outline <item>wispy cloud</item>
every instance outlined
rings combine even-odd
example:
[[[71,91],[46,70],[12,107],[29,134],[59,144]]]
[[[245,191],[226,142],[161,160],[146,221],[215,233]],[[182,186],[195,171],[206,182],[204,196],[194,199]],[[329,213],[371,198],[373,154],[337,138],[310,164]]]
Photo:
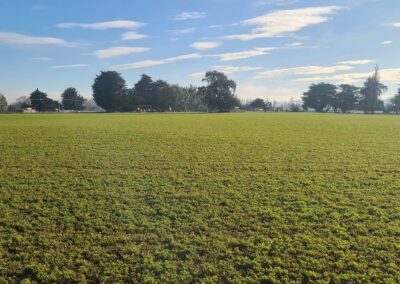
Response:
[[[196,42],[189,46],[191,47],[198,50],[207,50],[216,48],[220,46],[221,44],[220,42],[212,41],[202,41],[200,42]]]
[[[180,14],[175,16],[175,20],[180,21],[205,18],[206,17],[206,13],[202,12],[184,12]]]
[[[269,13],[262,16],[246,20],[240,24],[244,26],[255,26],[249,33],[224,36],[224,38],[228,40],[235,40],[248,41],[256,39],[265,38],[284,36],[310,26],[326,22],[330,19],[329,16],[338,12],[342,8],[337,6],[322,6],[322,7],[300,8],[302,9],[282,10]]]
[[[123,47],[117,46],[119,47],[113,47],[105,49],[98,50],[94,52],[94,55],[99,58],[110,58],[127,55],[139,53],[142,53],[150,50],[150,48],[140,47]]]
[[[229,74],[245,72],[250,72],[254,71],[261,70],[264,68],[262,67],[242,66],[226,66],[220,65],[222,66],[214,66],[213,69],[217,70],[224,73]]]
[[[47,57],[34,57],[29,59],[32,59],[30,60],[39,61],[49,61],[53,60],[53,58]]]
[[[90,66],[87,64],[71,64],[69,65],[55,65],[50,67],[53,69],[67,69],[82,68]]]
[[[69,29],[74,28],[79,28],[95,30],[121,29],[133,29],[141,27],[146,24],[140,22],[134,21],[119,20],[117,21],[98,22],[96,23],[61,23],[56,26],[59,28]]]
[[[239,52],[225,53],[214,55],[212,56],[219,57],[221,61],[232,61],[249,58],[266,55],[271,51],[275,49],[276,48],[271,47],[268,47],[264,48],[255,48],[251,50],[243,51]]]
[[[400,28],[400,22],[394,22],[396,23],[391,23],[390,25],[397,28]]]
[[[338,62],[338,64],[349,65],[364,65],[372,63],[376,62],[374,61],[376,60],[365,59],[363,60],[354,60],[344,61]]]
[[[388,45],[393,43],[393,41],[391,40],[387,40],[389,41],[384,41],[379,44],[381,45]]]
[[[344,65],[337,65],[335,66],[306,66],[289,68],[281,69],[268,70],[257,73],[257,78],[270,78],[286,76],[297,75],[307,75],[326,74],[330,74],[335,73],[341,71],[345,71],[353,69],[353,67]]]
[[[30,36],[22,34],[5,32],[0,32],[0,44],[16,46],[21,46],[44,45],[67,46],[71,46],[71,44],[62,39],[58,38],[50,37],[40,37]]]
[[[167,59],[155,60],[147,60],[126,64],[112,66],[112,68],[122,70],[131,69],[135,69],[149,67],[157,66],[162,65],[174,63],[180,61],[196,59],[198,59],[204,57],[200,54],[196,53],[191,53],[193,54],[180,55],[180,56],[165,58]]]
[[[242,66],[219,65],[219,66],[217,65],[218,66],[214,66],[210,69],[216,70],[223,73],[228,74],[240,73],[245,72],[251,72],[264,69],[263,67]],[[193,78],[198,79],[203,78],[206,72],[196,72],[189,75]]]
[[[148,37],[147,35],[138,33],[136,32],[126,32],[121,35],[121,39],[125,41],[130,41],[143,39]]]
[[[191,28],[179,29],[171,30],[167,30],[167,32],[177,35],[182,35],[191,33],[195,31],[196,31],[196,27],[189,27]]]
[[[351,84],[360,83],[366,79],[374,73],[371,72],[367,72],[363,73],[354,73],[338,74],[330,76],[326,76],[310,77],[296,79],[295,81],[300,82],[312,83],[325,81],[323,82],[344,83]],[[400,68],[394,68],[392,69],[381,69],[380,74],[381,80],[385,83],[391,84],[398,83],[400,76]]]

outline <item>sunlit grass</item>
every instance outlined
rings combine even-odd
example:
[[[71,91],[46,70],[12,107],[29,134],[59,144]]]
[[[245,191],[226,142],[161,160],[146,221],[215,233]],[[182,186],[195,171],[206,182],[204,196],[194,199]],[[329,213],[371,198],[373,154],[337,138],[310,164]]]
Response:
[[[97,114],[52,115],[0,115],[0,282],[19,282],[27,278],[34,282],[106,282],[165,283],[318,282],[394,283],[400,281],[400,116],[293,114]]]

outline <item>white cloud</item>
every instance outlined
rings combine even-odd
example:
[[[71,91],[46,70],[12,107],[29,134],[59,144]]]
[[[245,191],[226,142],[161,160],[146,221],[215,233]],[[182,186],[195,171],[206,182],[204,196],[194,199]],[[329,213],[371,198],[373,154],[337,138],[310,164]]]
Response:
[[[117,21],[98,22],[96,23],[61,23],[56,26],[59,28],[63,28],[67,29],[76,28],[81,28],[95,30],[121,29],[133,29],[141,27],[145,24],[143,23],[142,23],[134,21],[119,20]]]
[[[2,32],[0,32],[0,44],[16,46],[24,46],[39,45],[52,45],[65,46],[69,46],[70,44],[63,40],[64,39],[49,37],[35,37],[16,33]]]
[[[137,40],[146,38],[149,36],[142,34],[140,34],[136,32],[126,32],[121,35],[121,39],[125,41]]]
[[[394,22],[396,23],[392,23],[391,26],[398,28],[400,28],[400,22]]]
[[[200,80],[204,78],[206,73],[207,72],[197,72],[193,73],[190,75],[192,78]]]
[[[213,41],[204,41],[200,42],[196,42],[189,46],[191,47],[198,50],[207,50],[216,48],[220,46],[221,44],[221,43]]]
[[[145,52],[150,50],[149,48],[139,47],[110,47],[112,48],[98,50],[94,52],[94,55],[99,58],[110,58],[115,57],[132,54]]]
[[[195,19],[199,19],[204,18],[206,17],[206,13],[202,12],[184,12],[180,14],[176,16],[175,15],[175,20],[181,21]]]
[[[339,74],[331,76],[321,76],[315,77],[299,78],[294,81],[301,82],[306,82],[308,83],[325,81],[326,82],[341,83],[346,84],[344,83],[350,84],[361,83],[373,74],[373,72],[366,72],[362,73],[355,73]],[[383,82],[389,84],[397,84],[400,80],[400,68],[395,68],[391,69],[380,69],[380,77]]]
[[[71,64],[69,65],[55,65],[50,67],[53,69],[67,69],[80,68],[87,67],[90,65],[86,64]]]
[[[246,20],[241,23],[244,26],[255,26],[249,33],[225,36],[224,38],[228,40],[235,40],[248,41],[256,39],[265,38],[284,36],[310,26],[326,22],[330,19],[329,16],[334,14],[340,10],[341,8],[337,6],[324,6],[320,7],[316,7],[286,10],[281,10],[269,13],[262,16]]]
[[[278,69],[262,71],[257,73],[257,78],[271,78],[284,76],[301,75],[329,74],[334,73],[341,71],[345,71],[353,69],[351,66],[339,65],[336,66],[309,66],[297,67],[282,69]]]
[[[214,55],[213,56],[219,57],[221,61],[231,61],[249,58],[254,57],[261,56],[269,54],[269,51],[276,49],[272,47],[268,47],[266,48],[253,48],[255,49],[239,52],[229,53],[225,53]]]
[[[372,63],[376,62],[374,61],[376,60],[365,59],[363,60],[354,60],[344,61],[338,62],[338,64],[349,65],[364,65]]]
[[[393,41],[389,40],[388,41],[384,41],[379,44],[381,45],[388,45],[393,43]]]
[[[191,53],[193,54],[189,54],[158,60],[148,60],[136,62],[128,64],[117,65],[112,67],[112,68],[121,70],[132,69],[136,69],[141,68],[150,67],[168,64],[174,63],[179,61],[197,59],[204,57],[200,54],[196,53]]]
[[[49,61],[53,60],[53,58],[47,57],[34,57],[29,59],[32,59],[30,60],[41,61]]]
[[[284,45],[287,47],[294,48],[303,46],[303,43],[299,42],[296,42],[292,43],[288,43]]]
[[[226,74],[231,74],[235,73],[248,72],[260,70],[264,69],[261,67],[241,66],[226,66],[223,65],[219,66],[214,66],[213,69]]]
[[[189,27],[191,28],[182,29],[170,30],[166,31],[169,32],[173,34],[178,35],[188,34],[193,32],[197,29],[194,27]]]

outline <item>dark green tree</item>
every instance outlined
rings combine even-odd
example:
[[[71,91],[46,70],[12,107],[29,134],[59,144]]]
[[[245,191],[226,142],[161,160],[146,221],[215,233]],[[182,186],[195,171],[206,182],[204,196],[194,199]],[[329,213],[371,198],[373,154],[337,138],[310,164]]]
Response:
[[[84,107],[83,105],[85,101],[84,97],[81,96],[75,88],[68,88],[63,92],[62,96],[61,94],[63,108],[66,110],[70,110],[79,111],[85,108]]]
[[[379,71],[378,67],[376,67],[375,74],[367,79],[364,84],[360,91],[361,96],[360,101],[360,106],[362,110],[366,113],[373,114],[375,111],[383,109],[384,105],[382,100],[380,100],[381,95],[387,90],[387,86],[386,86],[380,82]]]
[[[329,105],[333,97],[336,95],[337,87],[334,85],[326,83],[321,83],[317,84],[313,84],[310,86],[308,91],[304,93],[302,98],[303,102],[303,108],[307,109],[311,108],[314,109],[318,112],[322,112],[328,110]]]
[[[207,85],[198,89],[199,93],[203,98],[204,103],[208,106],[210,110],[217,110],[220,112],[228,112],[237,106],[240,106],[240,100],[235,96],[236,88],[236,84],[233,80],[229,80],[225,74],[221,72],[214,71],[207,72],[203,81],[207,83]]]
[[[30,94],[30,100],[32,108],[39,112],[50,112],[55,111],[59,109],[59,103],[56,101],[49,98],[48,97],[46,93],[42,92],[38,89],[36,90]]]
[[[7,109],[7,101],[5,96],[0,93],[0,112],[5,112]]]
[[[254,100],[250,103],[250,106],[254,109],[261,109],[265,111],[266,109],[266,102],[262,99],[260,98],[258,98]]]
[[[346,84],[343,84],[339,85],[339,92],[335,95],[332,98],[330,104],[336,113],[337,112],[341,111],[343,113],[347,113],[348,111],[356,109],[357,103],[359,99],[359,88],[355,86]]]
[[[102,71],[95,79],[93,86],[92,84],[93,93],[93,97],[97,105],[99,106],[108,112],[118,111],[122,108],[121,103],[121,97],[126,95],[127,91],[126,82],[118,72],[114,71]]]
[[[391,98],[390,102],[391,106],[391,111],[392,111],[398,114],[400,113],[400,89],[398,89],[398,91],[396,95],[392,98]]]
[[[145,74],[142,74],[140,80],[135,84],[134,89],[134,94],[136,98],[136,101],[137,105],[148,105],[153,106],[154,100],[153,102],[154,89],[153,91],[154,83],[154,82],[151,77]]]

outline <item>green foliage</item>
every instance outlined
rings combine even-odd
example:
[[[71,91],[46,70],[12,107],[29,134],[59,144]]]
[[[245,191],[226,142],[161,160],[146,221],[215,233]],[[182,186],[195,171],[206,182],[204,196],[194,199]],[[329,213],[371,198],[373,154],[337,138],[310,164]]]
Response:
[[[399,158],[394,153],[400,153],[400,118],[396,116],[344,116],[325,114],[245,114],[93,114],[0,115],[0,283],[344,283],[398,283],[400,279],[400,201]]]
[[[334,95],[331,99],[331,103],[330,104],[334,110],[336,112],[340,111],[343,113],[347,113],[348,111],[356,109],[357,103],[359,100],[359,88],[352,85],[345,84],[341,84],[340,86],[339,84],[339,92]]]
[[[361,97],[360,102],[360,106],[365,113],[373,113],[378,110],[383,110],[384,106],[383,102],[379,99],[383,93],[387,90],[387,86],[381,83],[379,79],[378,70],[375,75],[368,78],[365,82],[363,87],[360,91]]]
[[[236,88],[236,84],[233,80],[229,80],[225,74],[221,72],[215,71],[210,71],[205,74],[203,81],[208,84],[204,87],[199,88],[199,93],[203,98],[203,100],[211,110],[217,110],[220,112],[228,112],[237,106],[240,106],[240,101],[235,95]]]
[[[30,94],[29,100],[31,104],[31,105],[36,111],[41,112],[53,112],[59,109],[59,103],[49,98],[48,97],[46,93],[42,92],[38,89],[36,90]]]
[[[394,97],[390,99],[390,111],[392,111],[398,114],[400,113],[400,88],[399,88],[397,93]]]
[[[250,103],[250,106],[254,109],[261,109],[265,111],[269,109],[271,109],[272,105],[268,100],[264,100],[260,98],[258,98],[254,100]]]
[[[308,91],[304,93],[302,98],[303,100],[303,107],[306,109],[310,108],[314,109],[318,112],[322,112],[328,110],[330,103],[332,99],[336,94],[337,87],[334,85],[326,83],[321,83],[317,84],[313,84],[310,86]]]
[[[0,93],[0,112],[4,112],[7,111],[7,101],[5,97],[5,96]]]
[[[94,83],[92,87],[93,91],[93,97],[97,105],[109,112],[117,111],[120,107],[120,101],[121,97],[125,96],[127,92],[126,83],[119,73],[114,71],[102,71],[95,79]]]
[[[75,88],[68,88],[63,92],[62,96],[61,94],[63,108],[66,110],[70,110],[79,111],[84,109],[83,105],[85,101],[85,100],[78,92]]]

